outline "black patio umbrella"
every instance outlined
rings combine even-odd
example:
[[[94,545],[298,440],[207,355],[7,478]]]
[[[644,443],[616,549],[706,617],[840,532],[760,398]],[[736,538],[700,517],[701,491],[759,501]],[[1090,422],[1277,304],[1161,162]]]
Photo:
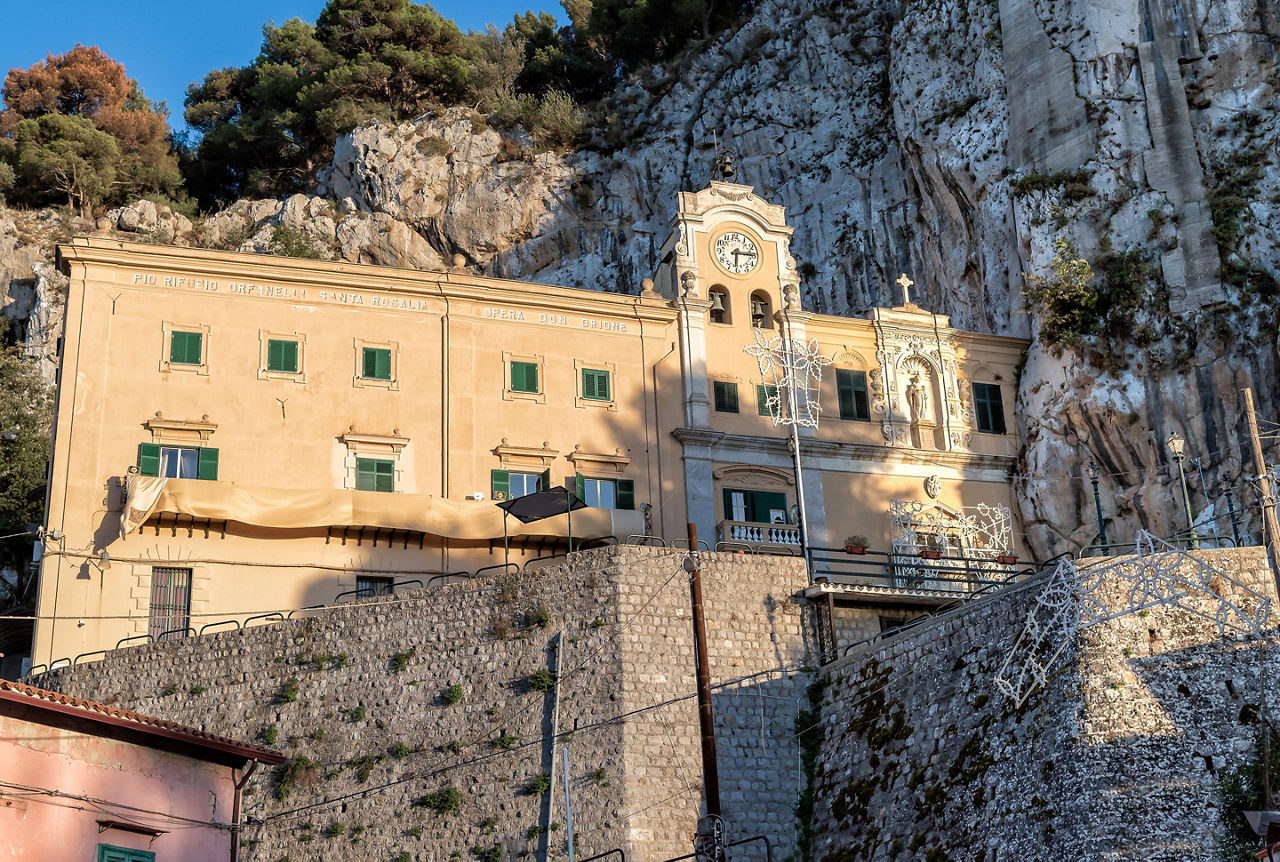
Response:
[[[513,515],[525,524],[568,513],[568,529],[569,551],[572,552],[572,510],[586,508],[587,504],[565,486],[558,486],[498,503],[498,507],[504,510],[504,561],[509,563],[509,541],[507,527],[507,515]]]

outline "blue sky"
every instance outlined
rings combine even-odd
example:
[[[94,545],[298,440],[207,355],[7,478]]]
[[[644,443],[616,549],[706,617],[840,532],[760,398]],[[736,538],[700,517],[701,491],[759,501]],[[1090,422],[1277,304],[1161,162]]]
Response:
[[[261,26],[270,20],[278,24],[296,16],[312,23],[324,6],[324,0],[225,0],[221,2],[137,0],[124,5],[94,0],[0,0],[0,75],[14,67],[27,68],[51,53],[62,54],[79,43],[98,46],[108,55],[123,63],[129,75],[138,80],[149,99],[166,101],[171,113],[171,125],[182,127],[181,112],[187,84],[200,80],[212,69],[249,64],[256,55],[261,42]],[[527,0],[444,0],[431,4],[445,16],[453,19],[464,30],[481,30],[487,22],[503,26],[517,14],[532,8],[564,16],[556,0],[535,7]]]

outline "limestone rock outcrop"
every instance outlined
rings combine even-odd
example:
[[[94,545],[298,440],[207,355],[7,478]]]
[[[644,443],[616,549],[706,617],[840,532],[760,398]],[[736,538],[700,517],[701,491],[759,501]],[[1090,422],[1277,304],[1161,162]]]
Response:
[[[1137,525],[1167,533],[1186,524],[1171,488],[1176,476],[1162,441],[1177,428],[1200,463],[1190,477],[1195,508],[1213,507],[1218,531],[1229,534],[1223,481],[1239,506],[1251,498],[1242,444],[1238,387],[1252,385],[1262,406],[1280,399],[1275,339],[1280,291],[1280,114],[1277,103],[1280,14],[1273,0],[1105,0],[870,3],[865,0],[762,0],[741,27],[621,88],[610,100],[608,129],[578,153],[539,152],[522,131],[499,133],[466,108],[400,125],[368,123],[342,138],[314,193],[277,201],[241,201],[196,225],[146,201],[107,214],[107,229],[167,241],[433,269],[458,256],[485,274],[636,293],[669,229],[678,191],[704,186],[716,141],[740,152],[740,179],[788,209],[806,307],[823,313],[854,314],[897,301],[891,280],[904,270],[919,284],[917,301],[967,329],[1035,338],[1020,382],[1023,512],[1033,550],[1042,556],[1095,539],[1093,501],[1084,466],[1099,463],[1109,538],[1126,540]],[[1126,293],[1131,308],[1075,349],[1060,351],[1039,336],[1046,321],[1026,308],[1023,272],[1046,273],[1058,240],[1066,240],[1100,272],[1104,291]],[[0,266],[22,274],[32,269],[19,250],[3,251],[4,223],[0,220]],[[5,272],[14,298],[30,276]]]

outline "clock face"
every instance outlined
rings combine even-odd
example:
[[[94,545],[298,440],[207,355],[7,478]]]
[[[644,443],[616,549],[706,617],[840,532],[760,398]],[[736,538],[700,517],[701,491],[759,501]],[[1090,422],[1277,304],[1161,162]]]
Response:
[[[717,260],[729,272],[740,275],[748,273],[755,269],[760,259],[759,251],[751,238],[739,232],[727,232],[719,237],[714,244],[714,252]]]

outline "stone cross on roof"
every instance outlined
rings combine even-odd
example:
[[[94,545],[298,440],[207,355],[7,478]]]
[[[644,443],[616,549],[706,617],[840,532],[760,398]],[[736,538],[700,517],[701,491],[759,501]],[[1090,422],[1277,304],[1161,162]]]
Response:
[[[909,288],[915,283],[903,272],[895,282],[902,288],[903,296],[903,305],[912,305]]]

